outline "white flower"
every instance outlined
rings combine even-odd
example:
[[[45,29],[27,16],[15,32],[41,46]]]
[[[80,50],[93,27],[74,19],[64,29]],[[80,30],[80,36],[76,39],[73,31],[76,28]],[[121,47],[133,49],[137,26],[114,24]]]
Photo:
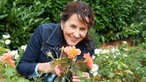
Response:
[[[108,59],[110,57],[106,56],[104,57]]]
[[[101,49],[95,49],[94,53],[95,51],[95,54],[99,55],[102,51]]]
[[[10,52],[13,56],[19,53],[18,52],[17,50],[13,50]]]
[[[126,48],[123,48],[123,50],[128,51],[130,49]]]
[[[92,73],[94,75],[92,76],[97,76],[98,74],[97,70],[96,72]]]
[[[19,57],[19,54],[17,54],[13,57],[16,59],[20,58]]]
[[[98,66],[95,64],[91,65],[93,66],[91,70],[91,72],[93,75],[94,76],[98,75],[97,69],[98,71]]]
[[[11,41],[8,39],[6,41],[5,39],[5,44],[8,45],[9,45]]]
[[[116,58],[116,56],[113,56],[113,58]]]
[[[125,54],[123,54],[123,57],[127,57],[127,55]]]
[[[7,35],[2,35],[3,37],[4,38],[6,39],[11,37],[10,36],[8,33]]]
[[[121,53],[119,52],[117,52],[116,55],[121,55]]]
[[[92,59],[95,59],[96,58],[93,54],[92,57]]]
[[[95,64],[91,65],[93,66],[91,70],[93,72],[97,71],[98,70],[98,66]]]
[[[110,50],[106,49],[104,50],[102,50],[102,54],[105,54],[110,53]]]
[[[111,51],[111,53],[119,52],[119,49],[117,48],[112,48]]]
[[[127,42],[125,41],[123,41],[123,44],[127,44]]]
[[[22,48],[25,52],[27,45],[22,45],[21,48],[21,50]]]
[[[115,53],[116,51],[115,47],[114,49],[113,47],[111,50],[112,53]]]
[[[10,52],[14,57],[15,59],[19,58],[19,55],[17,50],[14,50]]]

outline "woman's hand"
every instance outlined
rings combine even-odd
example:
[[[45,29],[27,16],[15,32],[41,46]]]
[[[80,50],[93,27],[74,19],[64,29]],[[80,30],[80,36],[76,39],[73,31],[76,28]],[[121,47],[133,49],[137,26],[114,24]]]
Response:
[[[73,78],[72,81],[75,82],[80,82],[80,80],[81,82],[80,77],[76,76],[78,75],[73,74]],[[85,72],[82,72],[82,77],[86,77],[89,78],[89,73]]]
[[[53,73],[57,75],[60,75],[61,73],[61,71],[59,67],[57,66],[59,65],[52,65],[52,62],[47,62],[45,63],[39,63],[37,70],[37,71],[41,73],[41,72],[46,73]]]

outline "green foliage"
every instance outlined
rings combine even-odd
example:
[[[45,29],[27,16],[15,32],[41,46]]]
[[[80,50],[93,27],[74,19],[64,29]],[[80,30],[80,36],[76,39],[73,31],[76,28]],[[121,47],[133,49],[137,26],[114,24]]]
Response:
[[[146,45],[146,43],[144,43],[136,47],[130,47],[126,45],[128,44],[123,44],[122,46],[110,49],[106,49],[102,50],[103,49],[97,49],[95,53],[95,57],[94,61],[99,67],[98,71],[100,78],[99,82],[100,81],[118,82],[145,82],[146,80],[146,73],[145,75],[146,67],[146,48],[142,46],[145,45]]]
[[[86,0],[82,0],[88,3],[92,7],[95,14],[95,25],[92,31],[93,31],[92,36],[95,40],[98,45],[96,43],[96,46],[100,46],[99,42],[106,42],[123,39],[128,38],[132,40],[136,44],[143,42],[145,37],[146,37],[146,9],[145,11],[146,5],[145,0],[139,0],[141,1],[133,0],[111,0]],[[51,22],[54,23],[59,23],[60,21],[60,16],[63,9],[69,1],[77,1],[75,0],[62,0],[64,1],[56,0],[31,0],[31,2],[28,0],[22,1],[24,0],[1,0],[0,3],[0,35],[6,34],[4,33],[7,32],[11,35],[11,44],[8,46],[12,49],[16,49],[20,46],[28,43],[28,41],[30,37],[39,24]]]
[[[94,30],[96,30],[95,35],[99,38],[97,42],[107,42],[112,41],[119,40],[127,38],[131,39],[135,44],[137,44],[143,42],[145,37],[146,37],[146,12],[145,7],[146,9],[146,4],[144,0],[136,1],[138,0],[102,0],[90,1],[86,0],[84,1],[88,1],[92,7],[94,12],[95,12],[95,23]]]
[[[28,82],[30,81],[24,78],[24,77],[19,74],[18,74],[16,69],[10,65],[10,62],[7,62],[11,60],[12,59],[8,58],[5,56],[5,58],[2,57],[4,53],[8,52],[8,49],[2,48],[4,49],[0,51],[0,82]],[[15,63],[18,63],[18,60],[21,58],[16,59],[12,58],[14,61],[15,59]],[[7,59],[5,59],[6,57]],[[9,51],[10,53],[10,50]],[[11,62],[12,64],[12,61]]]
[[[12,49],[14,49],[18,48],[18,46],[28,43],[28,41],[34,30],[39,24],[44,23],[51,22],[55,22],[59,21],[59,17],[62,10],[62,6],[59,5],[64,4],[65,4],[65,1],[61,2],[57,1],[45,0],[47,1],[41,0],[43,1],[35,0],[31,1],[31,2],[28,0],[25,1],[21,0],[10,0],[12,1],[6,0],[1,0],[0,3],[0,23],[1,21],[0,28],[0,35],[5,34],[5,32],[8,32],[11,36],[11,41],[12,41],[10,45]]]
[[[7,35],[3,35],[0,39],[0,45],[1,43],[0,48],[0,82],[29,82],[29,81],[19,74],[18,74],[16,69],[15,68],[15,67],[18,63],[22,55],[23,52],[24,54],[24,49],[18,48],[18,50],[13,50],[11,51],[8,46],[10,44],[6,41],[10,39],[10,37],[7,33]]]

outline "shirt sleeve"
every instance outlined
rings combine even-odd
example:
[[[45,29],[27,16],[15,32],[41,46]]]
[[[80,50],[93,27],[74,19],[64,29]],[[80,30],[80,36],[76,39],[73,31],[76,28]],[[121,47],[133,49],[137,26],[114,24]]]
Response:
[[[38,63],[35,68],[35,71],[33,76],[35,77],[39,77],[40,75],[37,70],[39,65]]]
[[[33,37],[31,37],[26,49],[19,62],[16,68],[19,74],[20,74],[26,77],[27,78],[31,78],[33,76],[35,69],[36,68],[38,63],[37,62],[37,58],[39,57],[40,51],[42,44],[42,34],[41,36],[43,29],[42,30],[43,26],[41,24],[34,32],[32,36]]]

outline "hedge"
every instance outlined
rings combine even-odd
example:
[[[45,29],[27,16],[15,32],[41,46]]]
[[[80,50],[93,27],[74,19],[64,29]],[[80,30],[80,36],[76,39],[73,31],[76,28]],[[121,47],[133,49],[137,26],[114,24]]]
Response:
[[[146,5],[145,0],[138,0],[140,1],[134,0],[81,0],[87,2],[93,9],[95,16],[95,24],[93,28],[91,30],[89,34],[93,37],[96,43],[97,48],[98,47],[100,43],[104,42],[108,43],[109,42],[123,39],[127,39],[127,38],[133,41],[133,43],[137,44],[145,41],[146,33],[146,9],[145,11]],[[56,23],[60,22],[60,16],[63,9],[68,2],[72,1],[74,0],[62,0],[64,1],[56,0],[30,0],[32,1],[26,0],[1,0],[0,3],[0,39],[3,34],[7,34],[7,33],[11,35],[11,43],[9,47],[12,49],[17,49],[19,45],[20,46],[28,43],[30,37],[39,24],[51,22]]]

